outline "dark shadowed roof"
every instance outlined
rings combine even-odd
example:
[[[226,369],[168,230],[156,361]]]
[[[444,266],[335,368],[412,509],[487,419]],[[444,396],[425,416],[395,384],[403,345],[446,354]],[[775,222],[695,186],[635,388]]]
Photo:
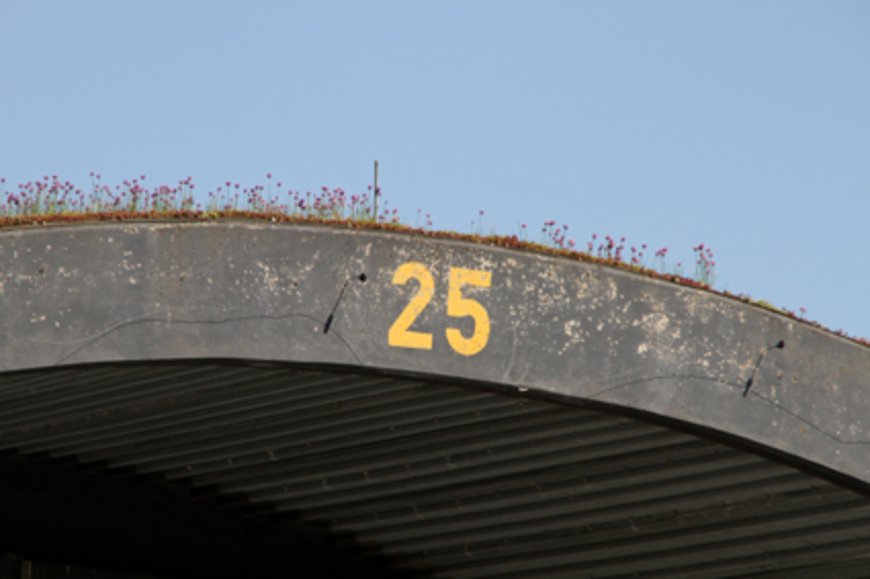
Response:
[[[336,543],[368,546],[367,553],[387,555],[392,565],[447,576],[613,576],[685,574],[726,577],[835,568],[837,576],[866,574],[870,498],[792,466],[710,438],[599,408],[511,396],[469,386],[389,376],[293,368],[198,362],[149,365],[103,365],[21,373],[4,377],[0,399],[3,447],[25,455],[67,464],[136,486],[137,479],[169,481],[165,489],[183,489],[197,502],[237,515],[334,533]],[[92,509],[101,509],[99,500],[91,496]]]

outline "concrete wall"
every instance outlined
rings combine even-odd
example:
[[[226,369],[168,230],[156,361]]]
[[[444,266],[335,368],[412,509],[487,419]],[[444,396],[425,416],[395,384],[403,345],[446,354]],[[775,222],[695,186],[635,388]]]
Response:
[[[161,360],[181,358],[226,358],[353,366],[479,381],[516,391],[595,401],[652,413],[714,429],[781,451],[870,483],[870,395],[870,349],[776,314],[702,291],[592,264],[475,244],[376,231],[238,221],[199,223],[136,222],[23,228],[0,230],[0,372],[51,366],[124,360]]]

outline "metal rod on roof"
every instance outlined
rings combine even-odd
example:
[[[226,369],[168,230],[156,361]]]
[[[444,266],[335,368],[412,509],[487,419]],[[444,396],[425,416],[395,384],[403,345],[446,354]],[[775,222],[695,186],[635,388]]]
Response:
[[[378,180],[379,164],[378,160],[374,160],[374,171],[373,194],[374,218],[375,222],[379,221],[378,214],[378,201],[379,191]]]

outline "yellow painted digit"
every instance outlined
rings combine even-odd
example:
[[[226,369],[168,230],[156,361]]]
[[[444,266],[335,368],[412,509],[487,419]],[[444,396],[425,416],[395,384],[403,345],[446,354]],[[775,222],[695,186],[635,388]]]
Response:
[[[433,338],[431,333],[413,331],[409,329],[431,300],[434,292],[434,281],[431,273],[426,266],[417,262],[408,262],[401,265],[396,271],[392,280],[393,285],[404,285],[411,279],[416,279],[419,284],[419,289],[389,329],[388,336],[388,344],[391,346],[418,349],[431,350]]]
[[[447,328],[445,333],[449,344],[457,353],[467,356],[475,355],[486,347],[490,333],[490,320],[486,310],[478,301],[462,296],[462,287],[468,285],[478,287],[491,287],[491,272],[480,271],[461,268],[451,268],[450,272],[447,302],[447,315],[453,317],[471,317],[474,321],[474,330],[472,336],[467,338],[456,328]]]

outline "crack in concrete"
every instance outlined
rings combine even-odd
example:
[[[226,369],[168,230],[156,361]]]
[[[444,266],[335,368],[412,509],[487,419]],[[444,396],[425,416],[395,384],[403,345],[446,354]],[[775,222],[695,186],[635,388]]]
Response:
[[[336,312],[339,305],[342,300],[348,285],[351,280],[350,278],[345,280],[339,293],[338,297],[323,326],[323,333],[324,335],[328,333],[332,324]],[[367,279],[367,275],[363,272],[354,278],[361,282],[365,283]]]
[[[764,358],[769,351],[773,349],[782,349],[786,346],[784,340],[781,340],[775,344],[764,347],[759,355],[751,374],[745,385],[742,396],[745,398],[753,384],[757,372]]]
[[[184,319],[176,319],[164,317],[144,317],[130,319],[110,327],[92,336],[83,339],[88,339],[86,343],[76,348],[55,362],[55,366],[62,364],[81,352],[110,335],[122,329],[136,325],[152,323],[162,323],[170,325],[216,325],[255,320],[261,320],[278,321],[296,317],[310,320],[318,324],[322,323],[320,319],[308,314],[291,312],[283,314],[259,314],[200,320]],[[365,365],[348,342],[337,332],[332,332],[336,337],[347,349],[359,365]]]
[[[638,384],[656,381],[695,380],[709,382],[730,387],[742,391],[745,387],[745,383],[727,381],[709,376],[697,375],[663,375],[640,378],[616,384],[592,393],[586,397],[591,400],[613,391]],[[774,400],[752,390],[750,394],[775,408],[775,409],[800,422],[820,434],[843,445],[870,445],[870,440],[860,440],[843,438],[827,430]]]

